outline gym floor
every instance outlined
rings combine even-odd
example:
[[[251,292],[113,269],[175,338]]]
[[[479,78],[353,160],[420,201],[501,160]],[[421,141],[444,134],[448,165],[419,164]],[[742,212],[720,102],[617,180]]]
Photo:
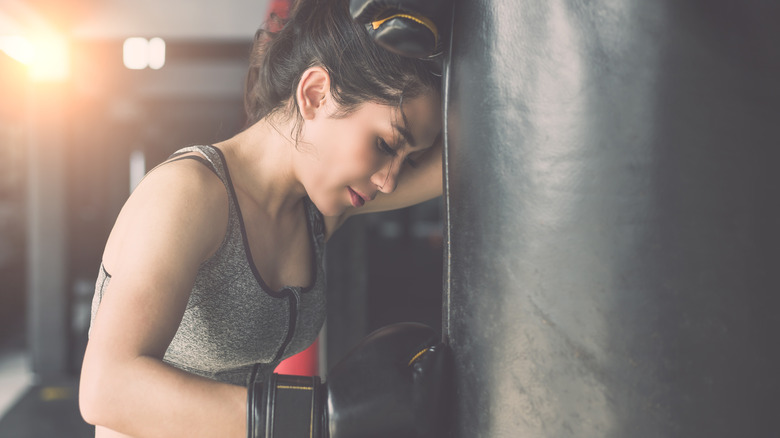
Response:
[[[29,360],[22,341],[16,340],[0,344],[0,438],[38,438],[47,437],[70,438],[94,438],[94,428],[83,421],[78,410],[77,382],[74,377],[43,386],[35,384],[33,377],[29,371]]]

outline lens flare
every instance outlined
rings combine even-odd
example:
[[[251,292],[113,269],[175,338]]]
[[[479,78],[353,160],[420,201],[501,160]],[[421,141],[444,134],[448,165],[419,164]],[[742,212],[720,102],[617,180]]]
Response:
[[[67,79],[70,73],[69,50],[67,41],[61,36],[54,34],[41,34],[31,38],[19,35],[0,36],[0,50],[19,62],[27,66],[30,78],[36,81],[61,81]]]

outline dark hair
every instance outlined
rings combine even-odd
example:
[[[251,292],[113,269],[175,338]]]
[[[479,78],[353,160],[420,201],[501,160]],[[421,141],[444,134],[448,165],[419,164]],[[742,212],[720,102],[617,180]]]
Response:
[[[248,126],[281,109],[293,98],[299,81],[304,71],[312,66],[321,66],[329,73],[331,80],[330,91],[339,108],[339,113],[333,116],[345,116],[366,101],[399,106],[402,98],[413,98],[428,92],[439,90],[441,78],[436,73],[436,65],[431,61],[403,57],[390,52],[375,44],[364,27],[353,20],[348,11],[348,0],[297,0],[291,11],[289,20],[283,21],[273,16],[267,25],[256,32],[245,89],[245,105]],[[281,26],[277,33],[267,29]]]

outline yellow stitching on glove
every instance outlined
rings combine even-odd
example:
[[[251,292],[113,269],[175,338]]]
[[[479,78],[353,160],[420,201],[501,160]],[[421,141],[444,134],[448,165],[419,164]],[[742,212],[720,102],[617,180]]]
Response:
[[[409,19],[423,25],[429,29],[434,35],[435,39],[435,43],[438,44],[438,31],[436,25],[430,20],[425,17],[421,16],[415,16],[407,14],[395,14],[390,16],[383,19],[372,22],[373,29],[376,30],[383,24],[387,21],[394,18],[404,18]]]
[[[278,389],[288,389],[307,390],[313,390],[313,388],[312,387],[296,386],[282,385],[277,386]]]
[[[410,366],[416,361],[425,353],[430,349],[428,348],[426,348],[419,352],[409,361],[408,366]]]
[[[313,438],[313,421],[315,402],[314,397],[312,397],[312,400],[310,414],[310,431],[309,438]]]

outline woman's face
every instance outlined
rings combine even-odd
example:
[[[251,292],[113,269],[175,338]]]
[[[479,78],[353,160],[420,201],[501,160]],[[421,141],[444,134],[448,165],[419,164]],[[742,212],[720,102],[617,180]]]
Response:
[[[433,95],[425,95],[412,99],[404,99],[402,106],[388,106],[375,103],[364,103],[357,110],[342,118],[331,117],[338,109],[331,103],[332,99],[326,101],[326,111],[321,111],[311,120],[305,121],[300,144],[301,157],[298,175],[310,198],[325,216],[341,215],[348,207],[360,207],[374,199],[379,192],[391,193],[397,185],[400,171],[412,164],[415,158],[431,147],[442,129],[442,118],[439,98]]]

